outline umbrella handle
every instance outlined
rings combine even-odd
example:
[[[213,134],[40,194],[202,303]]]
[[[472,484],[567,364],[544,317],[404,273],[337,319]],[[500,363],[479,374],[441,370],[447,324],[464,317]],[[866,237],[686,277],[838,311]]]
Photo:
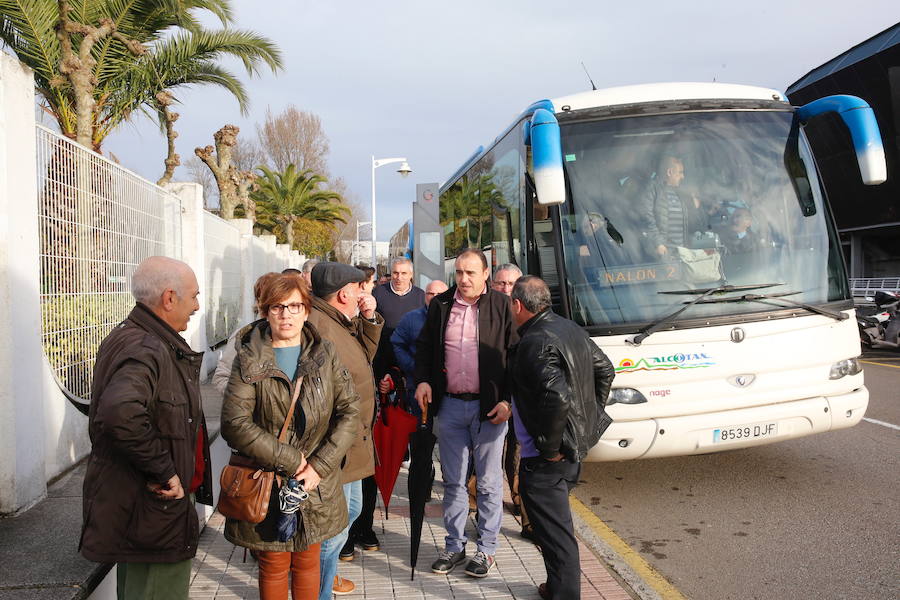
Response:
[[[422,410],[421,422],[422,426],[427,424],[428,414],[429,403],[425,403],[425,406],[423,412]]]

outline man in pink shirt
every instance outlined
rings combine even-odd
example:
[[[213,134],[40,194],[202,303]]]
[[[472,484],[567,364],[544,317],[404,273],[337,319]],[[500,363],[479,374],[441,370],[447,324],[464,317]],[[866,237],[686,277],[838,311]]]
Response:
[[[478,249],[467,249],[457,257],[455,265],[456,286],[432,299],[416,349],[416,400],[423,411],[427,410],[439,420],[438,440],[444,487],[443,514],[446,531],[445,548],[432,566],[432,572],[446,574],[467,559],[465,527],[468,513],[466,482],[469,460],[473,458],[477,477],[478,533],[477,550],[464,571],[473,577],[485,577],[493,567],[502,515],[503,479],[501,461],[508,420],[511,413],[506,375],[506,354],[515,334],[509,297],[488,288],[489,270],[485,255]]]

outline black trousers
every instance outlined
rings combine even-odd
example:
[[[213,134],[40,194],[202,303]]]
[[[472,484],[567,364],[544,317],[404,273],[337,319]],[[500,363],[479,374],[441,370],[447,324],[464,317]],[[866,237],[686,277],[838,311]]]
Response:
[[[362,506],[360,514],[351,526],[349,533],[349,539],[354,540],[373,532],[374,512],[377,499],[377,485],[373,475],[363,479],[361,484],[363,497]]]
[[[581,464],[568,461],[551,462],[535,457],[521,458],[519,474],[519,492],[532,524],[536,540],[541,548],[547,574],[547,589],[552,599],[579,600],[581,587],[580,558],[568,498],[571,489],[577,484],[580,473]]]

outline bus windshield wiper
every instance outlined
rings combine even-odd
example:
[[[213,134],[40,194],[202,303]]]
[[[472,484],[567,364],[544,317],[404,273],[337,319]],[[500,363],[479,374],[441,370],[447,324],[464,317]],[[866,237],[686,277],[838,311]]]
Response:
[[[764,284],[738,285],[725,284],[712,288],[708,288],[662,291],[658,294],[699,294],[697,298],[692,300],[676,311],[658,319],[640,330],[628,343],[634,346],[638,346],[650,335],[669,323],[679,315],[693,305],[701,302],[714,294],[720,294],[778,286],[781,283],[768,283]]]
[[[757,302],[783,308],[792,307],[802,308],[810,312],[832,318],[841,322],[849,317],[847,314],[840,312],[822,308],[817,306],[784,298],[784,296],[793,295],[801,293],[798,291],[797,291],[770,294],[745,294],[740,296],[723,298],[703,298],[695,303],[750,302]],[[776,300],[786,304],[778,304],[768,300]]]

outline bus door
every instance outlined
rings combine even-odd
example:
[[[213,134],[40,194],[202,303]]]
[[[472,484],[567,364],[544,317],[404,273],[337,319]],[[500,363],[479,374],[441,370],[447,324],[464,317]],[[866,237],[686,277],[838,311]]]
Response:
[[[528,172],[526,176],[525,197],[526,228],[528,272],[543,279],[550,289],[552,305],[555,312],[568,318],[569,312],[566,286],[560,284],[564,279],[564,265],[560,234],[560,218],[558,206],[549,207],[538,204],[534,183],[530,174],[531,164],[529,151]]]

